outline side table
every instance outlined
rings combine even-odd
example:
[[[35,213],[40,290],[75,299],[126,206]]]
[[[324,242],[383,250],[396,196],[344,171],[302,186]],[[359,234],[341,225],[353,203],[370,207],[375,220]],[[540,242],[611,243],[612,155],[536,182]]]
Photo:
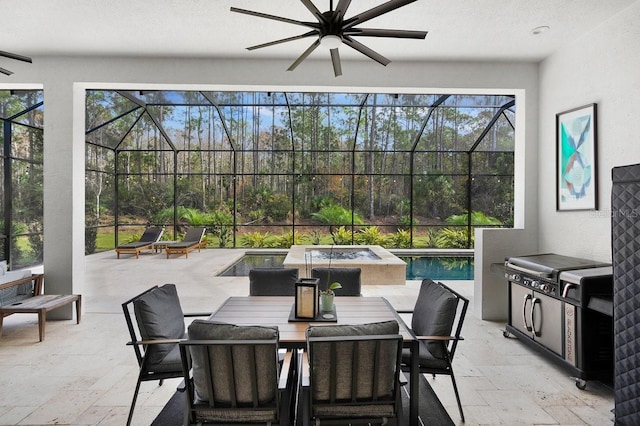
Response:
[[[77,324],[79,324],[81,319],[81,295],[38,295],[10,305],[0,306],[0,337],[2,334],[2,326],[4,314],[23,313],[38,313],[39,333],[40,342],[44,340],[45,333],[46,315],[48,311],[55,309],[74,302],[76,303],[76,310]]]

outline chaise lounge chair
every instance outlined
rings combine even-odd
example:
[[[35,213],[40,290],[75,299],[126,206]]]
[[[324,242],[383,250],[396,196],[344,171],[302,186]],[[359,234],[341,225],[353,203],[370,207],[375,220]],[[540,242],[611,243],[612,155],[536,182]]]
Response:
[[[151,249],[156,242],[159,241],[165,229],[158,227],[148,227],[137,242],[133,242],[120,245],[116,248],[117,258],[119,259],[121,253],[135,254],[138,259],[139,255],[142,250]]]
[[[171,243],[173,244],[167,244],[165,251],[168,259],[171,254],[185,254],[185,257],[188,257],[188,253],[197,248],[199,252],[203,244],[202,240],[204,236],[206,229],[205,227],[195,227],[189,229],[181,242]]]

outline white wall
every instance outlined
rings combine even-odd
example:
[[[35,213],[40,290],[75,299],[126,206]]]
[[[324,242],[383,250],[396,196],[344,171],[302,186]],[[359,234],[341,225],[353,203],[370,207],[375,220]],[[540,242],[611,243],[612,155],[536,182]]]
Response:
[[[290,61],[204,59],[75,57],[35,57],[32,65],[15,64],[10,82],[0,81],[1,88],[22,88],[29,84],[44,86],[45,118],[44,259],[47,283],[44,288],[58,292],[81,292],[84,279],[84,131],[84,88],[148,89],[165,88],[200,90],[233,89],[248,90],[295,90],[378,91],[404,93],[472,93],[517,94],[517,138],[529,147],[518,168],[517,224],[536,226],[537,210],[526,209],[524,205],[535,205],[537,197],[535,184],[537,129],[538,67],[532,63],[483,62],[435,63],[395,62],[383,67],[371,61],[344,62],[342,78],[334,78],[329,62],[307,60],[293,72],[285,72]],[[66,311],[57,312],[60,318],[71,318],[71,307]]]
[[[542,62],[540,68],[540,137],[539,154],[540,162],[538,178],[539,190],[539,250],[603,261],[611,261],[610,220],[611,168],[618,165],[640,163],[640,142],[637,131],[640,107],[640,0],[616,16],[596,27],[592,31]],[[597,161],[598,171],[598,211],[557,212],[555,202],[555,114],[590,103],[597,103],[598,151]]]

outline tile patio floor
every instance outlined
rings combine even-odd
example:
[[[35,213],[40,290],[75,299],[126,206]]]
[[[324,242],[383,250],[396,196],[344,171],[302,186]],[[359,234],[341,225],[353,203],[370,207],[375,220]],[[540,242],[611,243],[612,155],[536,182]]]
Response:
[[[84,311],[81,324],[76,326],[75,320],[48,321],[45,342],[38,343],[37,315],[17,314],[5,318],[0,347],[0,425],[125,425],[137,374],[137,366],[132,349],[126,345],[128,334],[121,309],[121,303],[155,284],[176,283],[184,312],[212,311],[228,297],[248,295],[248,277],[219,277],[215,276],[241,254],[241,250],[210,249],[167,260],[164,254],[144,254],[139,257],[123,255],[118,261],[113,251],[86,257],[86,282],[82,290]],[[474,316],[472,301],[463,332],[465,339],[459,346],[454,365],[466,418],[466,425],[612,425],[613,391],[598,382],[589,382],[585,391],[579,390],[566,374],[516,340],[504,338],[502,334],[504,323],[481,321]],[[134,415],[134,425],[149,425],[174,392],[179,380],[174,378],[160,387],[154,382],[143,382]],[[410,280],[406,286],[363,286],[364,296],[385,296],[397,309],[412,308],[420,282]],[[461,424],[450,379],[440,376],[429,380],[454,421]],[[473,284],[470,280],[446,282],[466,296],[473,297]]]

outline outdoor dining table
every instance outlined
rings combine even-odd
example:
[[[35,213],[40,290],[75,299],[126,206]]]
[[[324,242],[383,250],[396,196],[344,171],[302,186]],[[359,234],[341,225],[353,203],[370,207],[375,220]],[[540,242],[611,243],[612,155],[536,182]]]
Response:
[[[279,337],[280,346],[287,349],[305,349],[306,341],[305,331],[310,324],[319,325],[353,325],[392,320],[396,320],[399,324],[404,346],[411,349],[410,390],[409,425],[414,426],[419,425],[418,414],[418,403],[419,399],[418,390],[418,341],[414,335],[390,303],[384,297],[335,297],[335,303],[336,321],[330,322],[309,320],[308,322],[298,320],[290,321],[290,316],[295,297],[277,296],[249,296],[245,297],[229,297],[208,319],[239,325],[262,325],[277,326],[279,330]]]

